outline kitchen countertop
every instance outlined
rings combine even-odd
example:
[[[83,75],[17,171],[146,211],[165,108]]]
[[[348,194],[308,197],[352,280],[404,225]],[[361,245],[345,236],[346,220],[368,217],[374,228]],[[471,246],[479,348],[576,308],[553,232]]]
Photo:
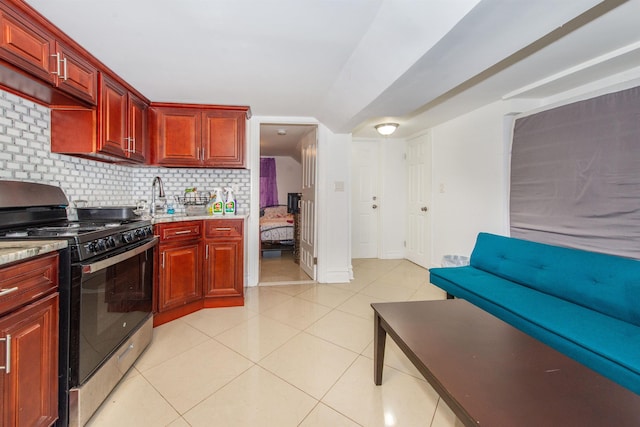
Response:
[[[0,265],[8,264],[9,263],[26,259],[47,253],[56,251],[67,247],[67,241],[63,239],[61,240],[44,240],[40,241],[28,240],[4,241],[0,241]]]
[[[208,220],[217,219],[247,219],[249,215],[245,214],[227,215],[191,215],[191,216],[183,214],[159,214],[151,219],[152,223],[153,224],[182,221]]]

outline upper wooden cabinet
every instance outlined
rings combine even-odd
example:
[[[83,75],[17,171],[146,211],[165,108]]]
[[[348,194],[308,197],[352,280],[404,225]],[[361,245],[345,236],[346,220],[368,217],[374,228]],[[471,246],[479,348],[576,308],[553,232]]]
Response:
[[[101,76],[100,83],[100,99],[99,112],[100,122],[97,151],[125,158],[128,149],[127,144],[128,140],[127,127],[127,90],[123,87],[105,76]]]
[[[97,68],[79,53],[58,40],[48,31],[36,22],[27,18],[22,11],[12,9],[8,4],[0,2],[0,58],[16,68],[36,77],[70,95],[95,106],[96,101],[97,81]],[[6,73],[2,73],[2,77],[6,77]]]
[[[93,105],[97,103],[97,88],[98,70],[84,57],[72,49],[59,42],[55,42],[56,50],[52,57],[54,61],[54,66],[52,72],[56,86],[65,92],[76,97],[84,100]]]
[[[63,107],[52,109],[51,140],[51,152],[95,158],[106,161],[133,163],[144,163],[147,157],[147,124],[148,104],[142,99],[108,76],[100,74],[99,79],[98,105],[96,109]]]
[[[5,3],[0,3],[0,57],[15,66],[29,73],[53,84],[54,76],[51,72],[52,55],[55,47],[53,36],[12,10]]]
[[[233,107],[202,105],[159,104],[152,104],[151,112],[151,135],[152,163],[172,167],[198,167],[245,168],[245,130],[248,107]]]

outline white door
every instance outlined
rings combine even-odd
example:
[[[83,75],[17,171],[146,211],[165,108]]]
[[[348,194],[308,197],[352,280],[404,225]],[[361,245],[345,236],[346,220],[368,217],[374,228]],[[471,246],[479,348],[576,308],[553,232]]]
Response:
[[[351,158],[352,172],[352,258],[374,258],[378,256],[379,198],[378,174],[379,150],[379,144],[374,141],[353,141]]]
[[[430,267],[431,249],[430,223],[431,179],[431,141],[430,134],[426,134],[407,141],[407,187],[408,211],[406,241],[406,258],[415,263],[426,268]]]
[[[307,134],[302,140],[302,194],[300,206],[300,264],[302,269],[311,279],[315,280],[316,276],[316,252],[315,248],[316,234],[316,208],[315,199],[316,195],[317,157],[317,130]]]

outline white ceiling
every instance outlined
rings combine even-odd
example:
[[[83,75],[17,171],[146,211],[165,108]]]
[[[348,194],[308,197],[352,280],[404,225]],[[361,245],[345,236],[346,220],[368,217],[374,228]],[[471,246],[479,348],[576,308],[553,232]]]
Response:
[[[245,105],[250,106],[254,115],[284,117],[298,116],[316,118],[335,132],[353,132],[358,136],[374,136],[373,124],[389,119],[401,124],[396,136],[408,136],[420,130],[499,99],[547,97],[608,76],[640,67],[640,0],[256,0],[26,0],[32,6],[153,101]]]

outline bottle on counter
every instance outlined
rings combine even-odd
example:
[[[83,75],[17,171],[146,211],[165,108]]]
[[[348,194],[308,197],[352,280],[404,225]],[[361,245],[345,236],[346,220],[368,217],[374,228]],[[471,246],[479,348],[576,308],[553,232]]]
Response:
[[[227,196],[226,199],[224,207],[224,212],[225,214],[234,215],[236,214],[236,201],[233,192],[233,188],[229,187],[230,188],[225,188]]]
[[[214,199],[212,207],[212,215],[223,215],[224,213],[224,206],[225,202],[223,196],[223,192],[221,188],[215,188],[214,191]]]

